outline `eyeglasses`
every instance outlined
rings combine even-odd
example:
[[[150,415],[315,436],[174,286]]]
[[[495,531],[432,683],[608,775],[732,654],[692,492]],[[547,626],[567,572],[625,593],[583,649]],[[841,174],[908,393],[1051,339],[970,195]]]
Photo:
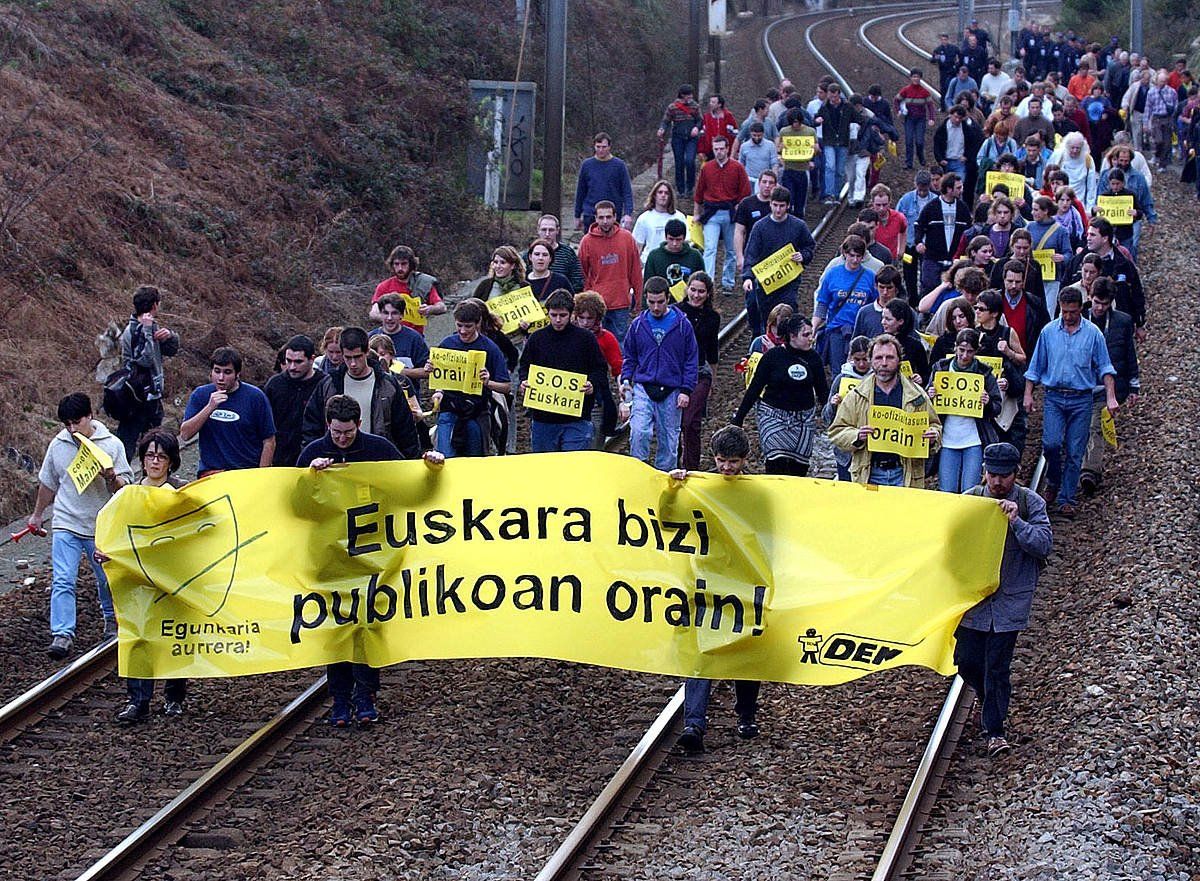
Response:
[[[162,460],[167,461],[170,457],[165,452],[151,451],[147,451],[142,457],[143,461],[154,459],[155,460]]]
[[[985,306],[981,304],[976,304],[972,309],[976,312],[990,312],[990,310]]]

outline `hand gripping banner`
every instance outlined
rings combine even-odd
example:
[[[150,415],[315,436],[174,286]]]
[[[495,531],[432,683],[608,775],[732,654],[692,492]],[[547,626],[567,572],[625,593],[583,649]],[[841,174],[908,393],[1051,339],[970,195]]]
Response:
[[[951,674],[954,630],[963,612],[996,588],[1007,522],[990,499],[790,477],[691,475],[682,484],[632,458],[590,452],[454,459],[438,470],[420,461],[358,464],[324,471],[276,468],[223,473],[176,490],[135,486],[121,490],[99,514],[96,545],[112,558],[106,565],[120,623],[119,671],[134,677],[210,677],[264,673],[348,660],[380,667],[412,659],[499,657],[551,658],[677,676],[771,680],[817,685],[839,684],[878,670],[914,664]]]

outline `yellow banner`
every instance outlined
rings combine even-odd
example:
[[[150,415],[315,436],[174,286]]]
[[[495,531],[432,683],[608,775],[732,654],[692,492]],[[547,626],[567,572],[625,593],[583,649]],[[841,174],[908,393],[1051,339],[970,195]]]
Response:
[[[984,376],[980,374],[946,371],[940,371],[934,374],[933,388],[937,393],[933,401],[935,412],[945,415],[956,415],[977,418],[981,418],[983,414],[982,395],[984,391]]]
[[[1032,253],[1033,258],[1040,267],[1042,279],[1052,281],[1055,279],[1056,269],[1054,258],[1056,252],[1052,249],[1034,249]]]
[[[423,326],[427,324],[427,318],[418,311],[423,304],[420,299],[414,296],[408,295],[402,295],[404,300],[405,308],[403,320],[411,325]]]
[[[1100,415],[1100,424],[1102,436],[1106,444],[1116,451],[1118,448],[1118,441],[1115,420],[1111,412],[1106,408],[1102,408]]]
[[[78,493],[82,495],[95,478],[105,470],[113,467],[113,460],[108,454],[88,438],[77,432],[73,434],[79,445],[79,450],[67,468],[67,473],[71,479]]]
[[[1134,200],[1133,195],[1111,196],[1101,196],[1097,197],[1093,216],[1105,218],[1115,225],[1129,225],[1133,223]]]
[[[482,394],[483,387],[481,374],[486,362],[486,352],[479,350],[463,351],[438,347],[432,347],[430,351],[430,360],[433,366],[429,379],[429,387],[434,390],[458,391],[474,395]]]
[[[868,437],[868,450],[872,452],[891,453],[907,458],[929,458],[929,440],[922,435],[928,428],[928,413],[924,410],[910,413],[896,407],[872,406],[868,412],[868,426],[873,430]]]
[[[677,303],[682,303],[686,296],[687,283],[685,280],[681,280],[670,286],[669,290],[670,294]]]
[[[840,377],[837,393],[844,400],[849,392],[859,385],[862,380],[846,376]]]
[[[694,218],[689,218],[688,225],[688,239],[698,248],[703,249],[704,245],[704,227]]]
[[[132,485],[115,496],[97,518],[97,545],[112,559],[105,565],[118,611],[120,675],[151,678],[234,676],[353,661],[380,667],[413,659],[499,657],[551,658],[678,676],[839,684],[875,671],[911,664],[953,674],[953,632],[963,612],[995,589],[1008,521],[991,500],[917,490],[773,476],[729,478],[699,473],[680,483],[632,458],[587,451],[506,459],[457,458],[435,471],[421,462],[364,463],[328,470],[273,468],[220,474],[177,491]],[[922,542],[902,529],[878,529],[866,544],[850,523],[921,523]]]
[[[985,192],[991,196],[997,187],[1003,187],[1008,194],[1010,199],[1023,198],[1026,184],[1025,178],[1020,173],[1012,173],[988,171],[985,177]]]
[[[998,382],[1003,376],[1003,364],[1004,360],[1003,356],[976,356],[976,360],[988,367]]]
[[[781,139],[781,160],[787,162],[806,162],[811,160],[815,154],[816,141],[815,136],[805,135],[783,135]]]
[[[759,282],[765,293],[770,294],[786,285],[800,276],[803,270],[802,265],[792,260],[792,255],[796,253],[794,247],[789,243],[770,255],[759,261],[752,269],[752,273]]]
[[[900,374],[905,377],[910,378],[913,376],[913,370],[911,362],[907,360],[900,361],[899,368]]]
[[[584,374],[567,371],[531,364],[526,379],[527,387],[524,398],[525,407],[552,413],[581,417],[584,403],[584,389],[588,377]]]
[[[763,356],[762,352],[750,353],[746,361],[745,368],[745,384],[748,388],[752,381],[757,368]]]
[[[487,302],[488,309],[499,318],[502,323],[501,331],[505,333],[512,333],[520,329],[520,323],[525,322],[531,326],[538,322],[547,321],[547,316],[543,308],[535,297],[531,288],[526,286],[500,296],[491,298]]]

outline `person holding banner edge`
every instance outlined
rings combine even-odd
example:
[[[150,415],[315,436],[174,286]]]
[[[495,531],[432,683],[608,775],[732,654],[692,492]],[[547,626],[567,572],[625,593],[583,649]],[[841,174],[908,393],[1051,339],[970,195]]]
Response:
[[[295,465],[300,468],[310,468],[319,473],[335,466],[358,462],[396,461],[406,458],[387,437],[360,431],[362,412],[358,402],[348,395],[340,394],[330,397],[324,404],[327,429],[324,435],[305,446]],[[352,717],[360,725],[368,725],[380,719],[374,700],[380,686],[378,669],[362,663],[338,662],[327,666],[328,688],[333,703],[328,723],[335,728],[348,728]],[[437,451],[427,451],[423,457],[427,465],[436,468],[444,464],[445,457]]]
[[[38,477],[39,481],[34,508],[26,523],[35,532],[41,531],[46,509],[53,503],[52,544],[52,582],[50,598],[50,619],[51,641],[47,651],[52,659],[64,659],[73,649],[76,627],[76,585],[80,560],[85,554],[91,562],[104,621],[103,638],[116,636],[115,612],[105,573],[93,557],[96,516],[111,496],[134,478],[122,442],[102,423],[94,419],[91,401],[87,395],[79,392],[66,395],[58,404],[57,415],[63,427],[49,443]],[[92,463],[99,471],[80,489],[71,473],[82,459],[94,460],[87,444],[93,445],[112,461],[105,468],[103,460]]]

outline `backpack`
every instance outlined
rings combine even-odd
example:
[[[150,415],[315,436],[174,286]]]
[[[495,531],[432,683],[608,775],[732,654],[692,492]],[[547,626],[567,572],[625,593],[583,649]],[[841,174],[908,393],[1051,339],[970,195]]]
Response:
[[[130,367],[123,367],[113,372],[104,380],[102,408],[109,416],[118,421],[123,421],[134,416],[146,403],[146,388],[143,376],[138,376],[139,372],[145,374],[144,369],[133,363]]]

